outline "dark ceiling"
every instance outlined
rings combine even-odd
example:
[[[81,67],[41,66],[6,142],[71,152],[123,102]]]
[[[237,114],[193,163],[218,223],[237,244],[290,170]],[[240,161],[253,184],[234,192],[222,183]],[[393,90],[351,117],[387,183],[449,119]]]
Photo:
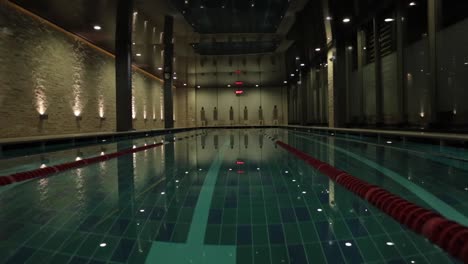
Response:
[[[294,20],[295,14],[307,0],[135,0],[134,11],[138,13],[134,28],[133,64],[157,76],[162,77],[160,69],[162,65],[160,34],[163,29],[165,15],[174,16],[175,50],[177,79],[174,85],[179,86],[187,82],[191,86],[201,83],[205,86],[217,86],[214,76],[236,70],[227,60],[219,58],[220,63],[214,68],[199,65],[201,61],[215,57],[233,58],[248,63],[241,63],[240,69],[250,76],[261,76],[262,83],[274,86],[283,84],[282,63],[272,64],[267,58],[275,56],[278,51],[285,50],[285,36]],[[55,0],[9,0],[68,31],[84,38],[113,54],[115,42],[116,0],[75,0],[71,1]],[[98,31],[94,30],[95,24],[103,28]],[[231,83],[230,77],[225,77],[224,82]],[[252,83],[258,83],[257,77],[252,77]],[[147,30],[152,30],[152,36],[148,38]]]
[[[195,31],[202,34],[227,33],[275,33],[287,10],[290,0],[174,0],[173,4],[184,16],[188,22],[192,25]]]
[[[193,49],[197,54],[204,55],[231,55],[248,54],[252,54],[271,53],[275,51],[279,45],[279,41],[248,41],[244,42],[208,42],[196,43],[192,44]]]

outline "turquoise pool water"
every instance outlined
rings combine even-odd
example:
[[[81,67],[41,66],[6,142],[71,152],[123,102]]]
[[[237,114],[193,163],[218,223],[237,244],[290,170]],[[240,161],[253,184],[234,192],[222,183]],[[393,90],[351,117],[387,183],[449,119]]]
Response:
[[[468,186],[466,152],[451,148],[393,141],[378,142],[373,139],[347,138],[343,136],[308,133],[279,129],[246,129],[242,130],[205,130],[202,135],[122,157],[57,174],[53,176],[0,188],[0,263],[247,263],[458,263],[423,237],[408,230],[389,217],[274,144],[265,135],[271,135],[299,149],[371,183],[376,184],[419,205],[436,210],[449,218],[468,225]],[[151,137],[74,149],[0,160],[0,175],[62,163],[160,141],[200,133],[200,130],[172,135]]]

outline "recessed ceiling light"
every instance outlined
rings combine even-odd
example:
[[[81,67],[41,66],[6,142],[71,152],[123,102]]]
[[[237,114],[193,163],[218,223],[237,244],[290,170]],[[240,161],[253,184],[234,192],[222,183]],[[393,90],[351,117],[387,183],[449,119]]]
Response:
[[[387,18],[383,21],[388,22],[392,22],[395,20],[392,18]]]
[[[315,51],[319,52],[320,50],[321,52],[321,48],[316,48]]]
[[[292,77],[294,77],[296,75],[292,73],[291,76]]]
[[[106,243],[102,243],[101,242],[100,247],[106,247],[108,245]]]
[[[97,25],[96,25],[93,27],[95,28],[93,29],[98,31],[102,29],[101,26]]]
[[[231,87],[230,83],[229,85],[228,83],[227,87]]]
[[[386,245],[391,246],[395,245],[394,244],[393,242],[386,242]]]
[[[328,16],[327,15],[326,20],[331,21],[332,19],[332,17]]]
[[[416,6],[416,2],[411,2],[410,1],[409,6]]]
[[[158,67],[158,70],[161,71],[163,69],[160,67]]]
[[[259,87],[258,83],[256,86],[257,87]]]
[[[177,77],[175,76],[172,78],[175,80],[177,80]]]
[[[197,88],[201,88],[200,84],[199,86],[198,84]]]
[[[300,60],[300,57],[296,57],[296,60]]]
[[[348,23],[352,20],[349,18],[344,18],[343,21],[344,23]]]
[[[143,56],[139,53],[137,53],[136,56],[138,57]]]
[[[346,241],[345,246],[350,247],[352,246],[352,243],[348,242],[347,243]]]
[[[184,86],[187,86],[186,82],[185,84],[184,82]]]
[[[303,63],[301,63],[300,66],[303,67],[306,65]]]
[[[284,84],[287,84],[289,82],[285,81],[284,80]]]

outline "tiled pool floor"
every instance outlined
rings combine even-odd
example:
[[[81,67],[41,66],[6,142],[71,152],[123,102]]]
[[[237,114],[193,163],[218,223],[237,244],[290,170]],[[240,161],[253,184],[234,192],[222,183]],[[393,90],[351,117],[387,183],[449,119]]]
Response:
[[[426,205],[419,196],[372,168],[364,165],[332,147],[340,147],[394,169],[401,175],[410,169],[414,178],[423,177],[419,167],[411,165],[395,169],[393,163],[408,157],[394,153],[392,149],[364,147],[346,142],[274,129],[262,130],[212,130],[201,136],[66,172],[47,178],[26,182],[0,193],[0,263],[225,263],[330,263],[452,263],[456,261],[422,237],[409,231],[387,216],[275,145],[263,133],[273,135],[327,162],[348,170],[356,176],[380,185],[413,201]],[[466,206],[462,201],[466,195],[461,189],[462,196],[453,191],[443,200],[464,215]],[[442,192],[430,186],[438,184],[435,177],[424,177],[430,193],[441,198]],[[144,143],[142,139],[114,144],[111,148],[119,149]],[[438,173],[444,171],[444,166],[427,160],[426,166],[439,166]],[[443,188],[458,188],[448,182]],[[395,157],[397,161],[386,162],[387,157]],[[176,135],[200,133],[194,131]]]

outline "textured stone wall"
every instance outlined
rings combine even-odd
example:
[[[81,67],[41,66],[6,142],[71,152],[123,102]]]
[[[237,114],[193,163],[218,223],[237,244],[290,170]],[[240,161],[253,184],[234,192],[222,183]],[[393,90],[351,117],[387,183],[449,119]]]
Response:
[[[78,39],[64,33],[39,20],[18,12],[0,0],[0,138],[108,131],[115,131],[115,81],[114,58]],[[161,84],[159,80],[135,70],[133,75],[134,107],[135,120],[133,125],[137,129],[145,129],[162,127],[161,116]],[[40,120],[39,113],[48,114],[48,120]],[[81,116],[81,120],[76,120],[76,115]],[[100,115],[106,118],[101,120]]]

